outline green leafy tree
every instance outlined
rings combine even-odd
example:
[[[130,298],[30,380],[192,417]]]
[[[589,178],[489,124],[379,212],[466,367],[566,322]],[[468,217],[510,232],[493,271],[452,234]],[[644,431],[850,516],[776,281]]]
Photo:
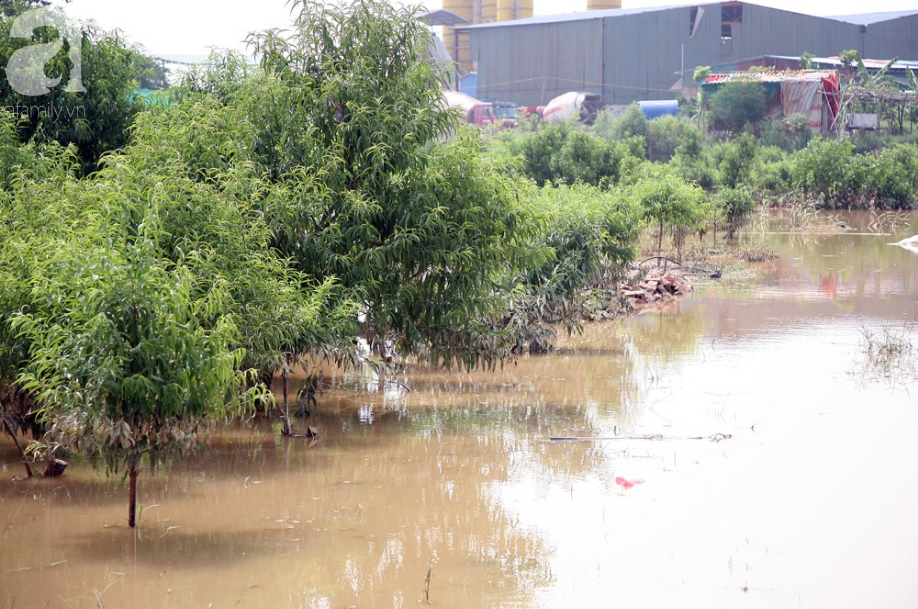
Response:
[[[721,214],[727,220],[727,230],[728,238],[733,239],[738,231],[748,219],[751,214],[755,209],[755,201],[749,191],[727,187],[720,190],[716,196],[716,205]]]
[[[730,130],[734,132],[739,132],[747,125],[756,124],[766,116],[766,101],[764,89],[758,82],[730,82],[725,84],[715,93],[710,97],[710,104],[717,118]]]
[[[0,79],[0,105],[16,114],[23,120],[17,125],[21,142],[58,142],[65,146],[72,144],[77,150],[85,173],[95,171],[102,154],[127,144],[129,127],[141,106],[131,95],[142,72],[137,66],[143,55],[127,44],[120,34],[101,30],[88,24],[77,35],[81,36],[81,75],[85,93],[67,92],[62,85],[41,96],[26,96],[14,90],[7,78]],[[33,34],[33,40],[10,37],[13,19],[2,19],[0,23],[0,65],[6,66],[15,52],[29,45],[54,41],[60,34],[53,28],[38,28]],[[60,51],[45,65],[45,74],[50,77],[61,76],[64,83],[73,67],[69,58],[69,43],[65,41]]]
[[[829,201],[846,201],[856,189],[853,180],[853,168],[854,146],[848,138],[830,138],[816,137],[803,149],[794,154],[791,160],[791,169],[793,185],[807,192],[822,196]]]
[[[707,212],[704,191],[696,184],[688,182],[677,173],[668,167],[647,167],[641,178],[630,187],[630,195],[642,211],[645,218],[649,221],[657,223],[659,227],[658,251],[662,251],[662,243],[665,225],[678,229],[692,229],[698,227],[705,217]]]
[[[207,60],[195,64],[181,74],[174,90],[177,101],[187,96],[202,94],[212,97],[225,104],[234,103],[242,91],[250,84],[256,73],[248,58],[241,53],[231,51],[223,53],[212,51]]]
[[[517,346],[527,343],[532,351],[546,351],[555,332],[549,324],[565,324],[569,332],[578,325],[584,314],[584,307],[592,288],[613,292],[624,265],[633,260],[636,239],[642,224],[641,213],[633,201],[618,189],[610,190],[581,183],[570,185],[547,185],[533,194],[533,202],[543,220],[540,224],[541,231],[535,242],[550,251],[552,256],[539,265],[528,267],[518,281],[525,290],[504,321],[513,330]]]
[[[231,348],[236,341],[236,330],[230,318],[224,317],[210,330],[199,321],[204,309],[214,305],[206,299],[195,302],[192,273],[167,269],[157,254],[154,242],[142,236],[122,249],[92,248],[77,241],[55,252],[43,277],[42,295],[35,295],[42,312],[17,317],[14,325],[31,343],[30,361],[20,380],[25,390],[33,392],[42,405],[40,412],[53,419],[52,438],[84,454],[101,457],[111,470],[125,469],[130,480],[129,527],[136,524],[136,482],[142,458],[148,457],[153,465],[166,454],[192,447],[206,417],[231,411],[245,380],[240,366],[244,351]]]
[[[477,131],[458,128],[456,115],[441,108],[441,75],[425,57],[431,35],[410,9],[396,8],[385,2],[370,0],[332,8],[317,2],[296,3],[290,35],[269,31],[249,39],[265,77],[254,81],[245,99],[238,102],[234,112],[244,111],[250,117],[252,161],[271,186],[260,203],[274,232],[273,245],[302,271],[322,279],[336,276],[348,297],[364,305],[361,333],[382,355],[394,350],[441,362],[458,361],[468,366],[493,360],[501,340],[492,320],[507,308],[513,287],[505,283],[533,252],[528,246],[533,227],[516,202],[513,185],[502,177],[500,168],[483,163]],[[449,132],[458,134],[447,143],[440,143]]]
[[[704,146],[704,142],[701,132],[696,129],[687,129],[677,149],[670,165],[686,179],[696,183],[704,189],[712,189],[718,184],[718,178],[714,162],[709,156],[708,151]]]
[[[839,54],[839,58],[843,66],[848,68],[855,67],[861,62],[860,54],[857,50],[851,49],[844,50]]]
[[[596,186],[604,183],[611,184],[619,181],[622,159],[634,153],[630,142],[611,142],[592,134],[564,124],[558,125],[547,124],[537,131],[510,136],[510,154],[522,156],[524,174],[532,179],[540,186],[549,183],[573,184],[579,181]]]
[[[35,412],[36,402],[16,381],[28,357],[28,342],[21,340],[11,326],[12,316],[31,305],[31,269],[35,265],[32,244],[53,242],[55,231],[63,230],[81,216],[80,210],[61,205],[57,211],[46,210],[39,202],[43,191],[52,193],[58,199],[72,181],[78,163],[73,148],[66,149],[56,144],[19,144],[16,117],[0,108],[0,428],[12,437],[20,451],[27,475],[33,475],[31,461],[17,435],[31,433],[33,438],[39,438],[45,430]]]
[[[623,114],[619,116],[613,125],[613,138],[622,140],[636,136],[647,137],[648,123],[642,111],[637,103],[633,103],[628,106]]]
[[[170,87],[169,78],[170,70],[166,68],[163,61],[159,59],[145,55],[138,55],[134,57],[134,69],[137,71],[138,87],[142,89],[159,90],[167,89]]]
[[[675,154],[678,147],[684,140],[688,131],[698,131],[685,118],[678,116],[662,116],[647,122],[647,142],[650,160],[660,162],[668,162]]]
[[[697,66],[693,73],[693,80],[698,83],[702,83],[710,76],[711,72],[711,68],[708,66]]]
[[[66,154],[49,157],[59,166],[29,173],[20,169],[0,198],[0,400],[6,420],[25,414],[50,431],[47,447],[62,446],[101,458],[112,471],[124,470],[132,479],[132,506],[138,465],[147,458],[153,466],[164,456],[192,448],[202,425],[210,418],[229,414],[252,401],[239,393],[253,381],[252,371],[273,365],[283,353],[329,344],[344,333],[355,307],[326,306],[335,288],[333,281],[310,281],[269,246],[271,231],[250,197],[257,183],[231,172],[203,177],[183,133],[209,138],[209,148],[225,143],[224,132],[208,129],[217,118],[226,118],[223,107],[213,103],[175,106],[146,114],[135,129],[134,143],[108,161],[94,179],[74,180]],[[0,146],[0,159],[8,158],[6,146]],[[29,144],[19,151],[28,160]]]
[[[9,18],[19,15],[28,10],[35,8],[46,8],[52,5],[51,0],[0,0],[0,14],[2,17]],[[72,0],[63,0],[68,3]]]
[[[723,186],[734,189],[748,180],[751,170],[755,163],[758,146],[758,140],[750,134],[744,134],[727,143],[720,146],[723,151],[718,167],[720,174],[720,181]]]

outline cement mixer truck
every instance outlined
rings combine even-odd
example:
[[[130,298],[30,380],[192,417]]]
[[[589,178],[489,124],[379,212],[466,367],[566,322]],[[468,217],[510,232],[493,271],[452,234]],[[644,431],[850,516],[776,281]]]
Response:
[[[460,120],[464,123],[475,125],[479,127],[484,127],[491,124],[496,121],[493,104],[480,101],[466,94],[460,92],[449,90],[443,90],[443,97],[446,107],[451,108],[456,108],[460,110]]]
[[[565,122],[575,117],[582,124],[594,124],[598,112],[603,108],[601,97],[597,94],[578,92],[568,92],[551,100],[541,111],[541,116],[543,120],[556,124]]]

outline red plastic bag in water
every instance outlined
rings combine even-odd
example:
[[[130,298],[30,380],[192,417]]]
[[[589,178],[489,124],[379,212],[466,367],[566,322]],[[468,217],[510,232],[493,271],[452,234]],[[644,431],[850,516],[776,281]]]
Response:
[[[615,482],[625,490],[627,490],[639,484],[643,484],[645,481],[641,479],[629,481],[622,477],[615,478]]]

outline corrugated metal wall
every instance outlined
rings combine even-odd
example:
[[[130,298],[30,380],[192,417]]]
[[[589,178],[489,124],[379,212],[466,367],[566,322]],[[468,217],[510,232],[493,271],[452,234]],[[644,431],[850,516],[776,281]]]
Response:
[[[863,58],[888,59],[896,58],[904,60],[918,60],[918,14],[896,20],[877,23],[867,26],[865,50],[861,53]]]
[[[478,60],[480,96],[528,105],[544,104],[556,95],[572,90],[601,93],[606,104],[622,104],[637,100],[674,98],[678,93],[669,90],[678,81],[684,49],[684,67],[690,77],[695,66],[731,63],[767,54],[797,56],[805,52],[828,57],[850,48],[858,49],[864,57],[918,59],[918,15],[872,25],[862,31],[862,26],[747,4],[742,5],[742,21],[730,26],[730,38],[723,37],[720,4],[700,5],[705,9],[692,38],[692,6],[582,20],[471,29],[473,54]]]
[[[739,59],[749,58],[764,54],[799,56],[806,51],[820,56],[835,55],[846,49],[854,48],[861,43],[860,27],[855,25],[748,4],[743,5],[743,24],[733,25],[732,58]]]
[[[602,94],[602,19],[563,23],[519,26],[514,28],[495,27],[472,31],[473,51],[478,62],[478,94],[482,98],[513,102],[522,105],[542,105],[564,92],[575,90]]]

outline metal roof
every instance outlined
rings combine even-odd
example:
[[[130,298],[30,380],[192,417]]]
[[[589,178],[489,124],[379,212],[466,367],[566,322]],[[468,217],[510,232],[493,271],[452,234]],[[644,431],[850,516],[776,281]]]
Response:
[[[831,77],[838,73],[834,70],[795,70],[791,71],[767,71],[739,72],[727,74],[712,74],[704,81],[704,85],[732,82],[780,82],[806,80],[819,80]]]
[[[687,9],[690,5],[665,5],[663,6],[584,11],[555,15],[545,15],[508,21],[477,24],[456,28],[465,30],[530,25],[549,24],[590,20],[616,17],[675,9]],[[858,25],[867,25],[914,15],[918,15],[918,9],[900,11],[869,13],[840,16],[823,16],[797,11],[764,6],[749,2],[742,2],[745,4],[769,8],[773,10],[818,17],[824,19],[852,23]],[[719,6],[722,2],[704,2],[690,6],[695,7]]]
[[[863,59],[861,60],[867,70],[880,70],[889,64],[891,60]],[[899,70],[914,69],[918,68],[918,61],[895,60],[895,62],[890,66],[890,70]],[[814,63],[841,66],[843,65],[841,58],[836,56],[836,57],[819,58],[815,57],[811,58]]]
[[[601,19],[608,17],[615,17],[676,9],[688,8],[688,5],[666,5],[668,6],[645,7],[622,9],[615,9],[584,11],[555,15],[545,15],[515,20],[472,25],[461,29],[479,29],[525,25],[552,24],[562,22],[568,22]],[[693,6],[700,6],[719,5],[719,3],[708,2]]]
[[[418,18],[432,26],[452,26],[470,24],[471,22],[464,18],[452,12],[441,9],[422,14]]]
[[[815,64],[836,66],[839,67],[844,66],[841,58],[837,56],[827,57],[814,57],[810,57],[810,61]],[[886,66],[892,60],[888,59],[861,59],[866,69],[873,70],[879,70]],[[910,69],[914,70],[918,69],[918,61],[912,60],[903,60],[897,59],[890,68],[890,70],[903,70]],[[764,56],[750,58],[738,61],[741,63],[762,59],[771,59],[799,61],[801,57],[795,56],[769,55],[762,55]],[[719,66],[712,66],[712,69],[719,68]],[[726,65],[732,65],[738,62],[732,62],[732,64],[723,64]]]
[[[868,25],[910,16],[918,15],[918,9],[910,9],[912,10],[870,13],[836,16],[831,16],[826,18],[852,23],[858,25]]]

